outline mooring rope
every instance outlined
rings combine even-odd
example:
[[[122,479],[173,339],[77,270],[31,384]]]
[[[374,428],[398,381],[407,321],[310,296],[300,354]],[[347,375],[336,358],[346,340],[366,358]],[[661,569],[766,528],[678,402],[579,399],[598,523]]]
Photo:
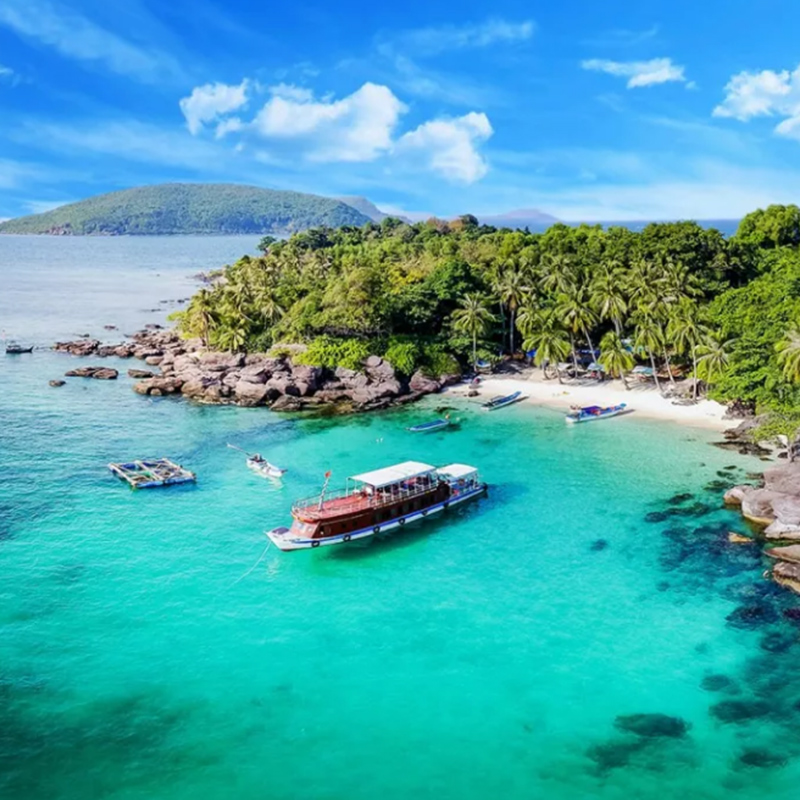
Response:
[[[232,588],[254,571],[258,566],[261,562],[272,544],[270,540],[266,546],[259,558],[253,566],[249,569],[239,578],[230,585],[229,589]]]

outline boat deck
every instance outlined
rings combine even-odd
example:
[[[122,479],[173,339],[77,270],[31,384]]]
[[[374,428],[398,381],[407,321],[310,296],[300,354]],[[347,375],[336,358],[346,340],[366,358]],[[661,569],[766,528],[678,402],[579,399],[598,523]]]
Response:
[[[435,493],[438,483],[429,483],[406,489],[391,491],[378,490],[372,493],[366,493],[360,490],[353,492],[341,492],[325,498],[321,506],[319,497],[299,501],[293,505],[293,512],[307,521],[317,521],[340,516],[346,514],[353,514],[390,505],[423,495]]]

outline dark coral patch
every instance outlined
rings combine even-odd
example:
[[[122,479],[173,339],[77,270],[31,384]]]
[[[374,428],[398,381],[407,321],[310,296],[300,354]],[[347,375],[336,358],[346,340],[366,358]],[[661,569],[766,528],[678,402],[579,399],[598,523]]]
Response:
[[[623,715],[617,716],[614,724],[617,729],[645,738],[680,738],[686,735],[690,727],[689,723],[680,718],[659,713],[637,713],[639,714]]]
[[[740,724],[767,716],[771,710],[769,704],[760,700],[751,699],[747,700],[724,700],[710,707],[710,711],[713,716],[722,722],[728,724]]]
[[[762,768],[777,768],[785,766],[787,759],[780,754],[761,748],[749,748],[741,753],[738,759],[739,763],[747,767]]]
[[[704,677],[701,683],[701,688],[710,692],[718,692],[734,690],[736,686],[735,682],[730,677],[723,674],[714,674]]]
[[[775,623],[778,619],[778,615],[774,608],[770,605],[760,603],[756,604],[738,606],[734,611],[727,615],[726,620],[731,627],[747,629],[757,628],[769,624]]]
[[[589,549],[593,552],[600,552],[604,550],[608,547],[608,541],[604,539],[599,539],[592,542]]]

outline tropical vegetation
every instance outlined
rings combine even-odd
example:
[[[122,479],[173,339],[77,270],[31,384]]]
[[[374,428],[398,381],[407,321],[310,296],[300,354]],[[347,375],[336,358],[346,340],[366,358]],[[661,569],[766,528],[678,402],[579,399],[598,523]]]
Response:
[[[552,225],[544,234],[482,226],[470,214],[448,222],[437,219],[411,224],[390,218],[356,227],[316,228],[280,241],[265,237],[258,257],[244,257],[224,270],[220,279],[196,294],[178,321],[186,335],[201,337],[217,348],[265,351],[281,343],[305,343],[307,363],[356,367],[369,352],[385,355],[407,374],[419,368],[437,371],[527,352],[542,367],[568,362],[575,368],[595,360],[609,375],[625,377],[637,363],[651,367],[661,390],[674,383],[676,375],[688,377],[694,398],[702,389],[720,401],[733,401],[790,415],[800,404],[800,210],[796,206],[774,206],[747,216],[731,238],[693,222],[652,223],[638,233],[622,227]]]

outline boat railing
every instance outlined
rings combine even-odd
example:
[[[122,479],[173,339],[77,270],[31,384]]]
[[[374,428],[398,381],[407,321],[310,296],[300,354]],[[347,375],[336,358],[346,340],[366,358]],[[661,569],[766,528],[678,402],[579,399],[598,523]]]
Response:
[[[354,489],[326,492],[323,498],[318,495],[296,501],[292,507],[292,511],[332,511],[334,506],[337,512],[345,513],[349,511],[380,507],[393,504],[400,500],[411,498],[427,493],[436,488],[439,482],[433,481],[429,483],[406,487],[396,485],[379,489],[362,487]]]

